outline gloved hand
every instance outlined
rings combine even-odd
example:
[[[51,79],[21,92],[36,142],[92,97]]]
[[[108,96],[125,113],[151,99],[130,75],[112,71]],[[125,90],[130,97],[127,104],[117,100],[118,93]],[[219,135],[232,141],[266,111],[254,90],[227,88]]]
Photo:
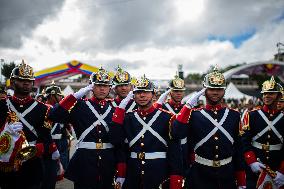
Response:
[[[274,180],[275,183],[278,188],[279,188],[284,185],[284,175],[281,173],[277,171],[276,172],[277,174]]]
[[[125,178],[120,177],[116,178],[116,182],[115,180],[116,184],[115,188],[120,189],[121,189],[125,180]]]
[[[23,127],[22,123],[20,122],[13,122],[15,123],[11,123],[7,125],[7,131],[12,135],[18,136],[20,131],[22,131]]]
[[[168,95],[171,91],[171,89],[169,89],[162,94],[161,95],[157,101],[155,102],[158,104],[162,105],[166,100]]]
[[[246,186],[238,186],[238,189],[246,189]]]
[[[94,84],[93,83],[85,87],[80,89],[80,90],[73,94],[73,95],[76,99],[80,99],[81,98],[85,95],[90,91],[93,89]]]
[[[125,109],[130,100],[133,99],[133,91],[130,91],[127,96],[123,99],[119,105],[119,108],[124,109]]]
[[[254,173],[258,173],[262,171],[263,168],[264,170],[265,166],[265,165],[259,162],[256,162],[252,163],[249,165],[251,169]]]
[[[203,88],[203,89],[193,95],[187,100],[186,105],[190,107],[191,108],[197,105],[198,101],[200,97],[201,96],[205,94],[205,92],[206,88]]]
[[[60,158],[60,154],[58,150],[57,150],[53,152],[52,155],[52,160],[58,160]]]

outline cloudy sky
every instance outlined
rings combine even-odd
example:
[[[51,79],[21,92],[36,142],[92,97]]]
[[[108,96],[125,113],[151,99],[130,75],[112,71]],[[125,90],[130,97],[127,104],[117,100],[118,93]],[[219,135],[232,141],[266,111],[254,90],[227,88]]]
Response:
[[[112,71],[119,65],[137,77],[144,73],[149,77],[155,79],[166,79],[174,76],[178,64],[182,64],[185,74],[196,72],[206,72],[210,65],[218,65],[222,67],[239,63],[271,59],[276,52],[276,42],[284,42],[284,0],[278,0],[148,0],[33,0],[0,0],[0,58],[8,62],[24,58],[34,67],[36,71],[67,62],[74,59],[91,65],[104,67]]]

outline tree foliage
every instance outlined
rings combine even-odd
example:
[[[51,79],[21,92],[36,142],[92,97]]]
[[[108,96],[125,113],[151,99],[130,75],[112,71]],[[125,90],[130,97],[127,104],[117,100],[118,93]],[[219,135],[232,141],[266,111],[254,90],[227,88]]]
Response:
[[[1,71],[2,75],[6,78],[4,79],[9,79],[12,71],[16,66],[17,65],[13,62],[9,62],[11,63],[4,63],[2,66]]]

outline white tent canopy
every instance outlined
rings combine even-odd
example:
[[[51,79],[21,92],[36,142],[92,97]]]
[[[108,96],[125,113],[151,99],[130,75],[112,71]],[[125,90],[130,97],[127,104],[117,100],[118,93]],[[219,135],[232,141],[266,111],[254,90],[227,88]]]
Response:
[[[64,96],[70,95],[68,94],[73,94],[74,92],[74,91],[70,85],[65,86],[67,87],[61,92],[65,95]]]
[[[227,99],[240,99],[244,98],[248,99],[252,99],[254,97],[245,94],[239,91],[235,85],[231,82],[230,82],[226,89],[224,98]]]

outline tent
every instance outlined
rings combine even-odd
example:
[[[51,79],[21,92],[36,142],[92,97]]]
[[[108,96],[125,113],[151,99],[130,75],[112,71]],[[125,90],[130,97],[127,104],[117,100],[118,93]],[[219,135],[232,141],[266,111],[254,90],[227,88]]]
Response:
[[[68,85],[66,87],[62,92],[64,95],[65,96],[69,95],[74,93],[74,90],[70,87],[72,86]]]
[[[244,98],[248,99],[252,99],[254,97],[245,94],[239,91],[235,85],[231,82],[230,82],[226,89],[224,98],[227,99],[240,99]]]

